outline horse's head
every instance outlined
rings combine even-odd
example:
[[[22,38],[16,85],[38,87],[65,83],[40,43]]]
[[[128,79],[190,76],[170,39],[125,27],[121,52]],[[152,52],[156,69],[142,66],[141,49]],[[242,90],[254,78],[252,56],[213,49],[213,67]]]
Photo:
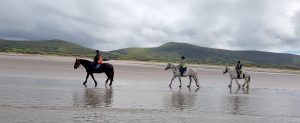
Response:
[[[228,71],[228,67],[226,65],[224,72],[223,70],[223,74],[226,74]]]
[[[76,58],[74,65],[74,69],[77,69],[79,67],[80,63],[80,59],[78,59]]]
[[[171,68],[171,64],[169,62],[165,68],[165,70],[167,70]]]

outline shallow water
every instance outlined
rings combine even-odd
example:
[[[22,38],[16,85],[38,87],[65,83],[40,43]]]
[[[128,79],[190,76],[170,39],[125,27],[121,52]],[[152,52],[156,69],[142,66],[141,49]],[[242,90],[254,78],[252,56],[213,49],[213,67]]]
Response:
[[[201,88],[196,88],[193,82],[191,88],[187,88],[187,79],[183,79],[183,86],[180,90],[178,86],[178,80],[174,80],[172,88],[167,87],[172,76],[170,71],[164,71],[162,67],[136,66],[115,64],[116,78],[113,86],[104,86],[104,80],[106,79],[104,75],[95,75],[98,82],[98,87],[94,87],[94,82],[90,79],[87,87],[81,85],[85,76],[84,69],[74,70],[72,62],[67,60],[63,62],[36,60],[32,63],[32,59],[24,59],[22,63],[17,60],[0,57],[0,122],[223,122],[233,123],[244,122],[275,122],[279,123],[286,122],[300,122],[300,93],[297,81],[300,77],[296,75],[289,76],[259,73],[252,73],[253,79],[250,89],[237,88],[234,82],[232,88],[227,88],[228,80],[228,76],[223,76],[219,70],[212,70],[198,69]],[[274,84],[269,86],[269,82]]]

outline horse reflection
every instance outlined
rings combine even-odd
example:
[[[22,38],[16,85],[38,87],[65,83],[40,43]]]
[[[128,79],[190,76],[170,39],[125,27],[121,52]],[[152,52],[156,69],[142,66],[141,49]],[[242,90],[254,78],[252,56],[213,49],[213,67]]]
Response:
[[[243,106],[245,106],[247,102],[248,97],[237,95],[235,96],[229,96],[228,99],[230,106],[230,113],[234,115],[237,115],[241,113]],[[230,88],[230,94],[235,94],[239,94],[239,92],[241,89],[241,88],[237,88],[234,92],[234,93],[232,92],[232,88],[230,86],[229,90]],[[249,89],[247,88],[242,88],[242,95],[243,94],[249,94]]]
[[[83,107],[90,107],[94,108],[101,107],[110,107],[112,105],[112,101],[113,91],[111,86],[107,88],[104,89],[106,90],[95,88],[86,88],[84,91],[84,93],[81,98],[79,97],[80,98],[76,97],[79,95],[75,95],[74,99],[74,103],[77,105],[83,105]]]
[[[178,91],[173,91],[171,88],[172,93],[171,95],[171,99],[167,102],[169,103],[168,105],[175,109],[183,110],[187,108],[193,107],[195,103],[196,97],[195,91],[196,92],[200,89],[198,88],[193,91],[195,92],[191,92],[191,90],[189,87],[189,92],[184,93],[184,92],[181,91],[181,89],[180,87]]]
[[[240,92],[241,88],[239,86],[234,92],[234,93],[232,91],[232,87],[229,87],[229,91],[230,89],[229,94],[239,94],[240,94]],[[249,88],[242,88],[242,94],[249,94]]]

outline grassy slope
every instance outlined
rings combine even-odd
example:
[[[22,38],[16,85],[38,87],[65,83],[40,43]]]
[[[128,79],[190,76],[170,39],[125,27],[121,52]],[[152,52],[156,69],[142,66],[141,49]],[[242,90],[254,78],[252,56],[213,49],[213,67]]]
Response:
[[[179,61],[179,57],[183,55],[187,57],[189,63],[221,64],[234,64],[238,60],[242,60],[242,62],[248,66],[273,67],[296,68],[300,69],[300,56],[296,55],[289,54],[275,53],[255,51],[234,51],[202,47],[194,45],[183,43],[178,43],[170,42],[158,47],[150,48],[130,48],[122,49],[114,51],[106,52],[105,53],[106,58],[113,59],[129,60],[152,61],[174,62]],[[0,38],[0,52],[12,52],[32,54],[40,54],[61,55],[82,56],[93,57],[95,50],[93,49],[86,48],[76,44],[60,40],[28,41],[17,41],[1,40]]]
[[[88,56],[93,54],[94,52],[94,50],[87,48],[81,46],[73,43],[67,42],[60,40],[54,40],[34,41],[14,41],[4,40],[0,40],[0,51],[3,52],[14,52],[21,53],[38,54],[42,54],[61,55],[65,55],[84,56]]]
[[[189,62],[194,63],[219,64],[234,64],[238,60],[242,60],[246,65],[250,66],[273,67],[283,67],[300,68],[300,56],[290,54],[276,53],[267,52],[253,51],[234,51],[218,49],[209,48],[183,43],[179,43],[171,42],[161,46],[153,48],[130,48],[113,51],[112,52],[119,53],[128,57],[139,57],[152,60],[161,61],[170,61],[179,60],[180,56],[184,55],[188,58]],[[146,55],[149,58],[145,58]]]

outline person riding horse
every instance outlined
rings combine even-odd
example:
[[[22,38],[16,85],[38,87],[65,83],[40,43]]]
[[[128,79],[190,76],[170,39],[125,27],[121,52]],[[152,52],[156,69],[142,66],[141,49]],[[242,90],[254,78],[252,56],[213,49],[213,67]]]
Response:
[[[103,62],[103,56],[102,55],[103,53],[98,50],[96,50],[96,56],[95,54],[93,65],[92,65],[94,70],[96,71],[96,70],[100,68],[100,67]]]
[[[240,61],[238,60],[235,68],[237,73],[237,78],[241,78],[240,75],[242,72],[242,65]]]
[[[187,68],[186,63],[185,57],[183,56],[182,55],[181,60],[179,65],[180,67],[180,71],[182,77]]]

